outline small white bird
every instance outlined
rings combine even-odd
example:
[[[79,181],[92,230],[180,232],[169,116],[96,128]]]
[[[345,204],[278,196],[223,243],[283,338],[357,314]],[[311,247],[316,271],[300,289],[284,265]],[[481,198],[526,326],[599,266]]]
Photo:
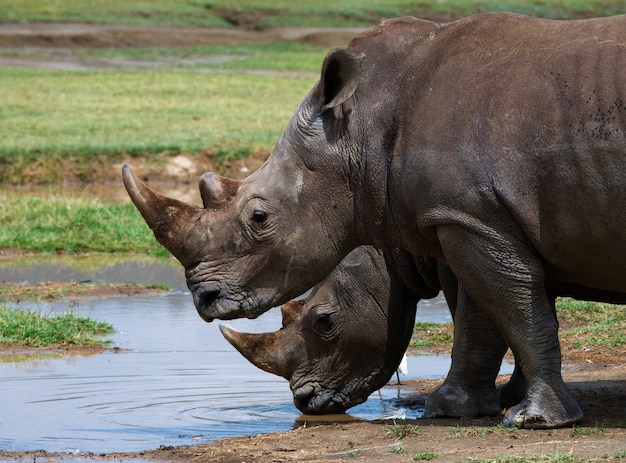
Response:
[[[407,357],[405,353],[396,371],[397,380],[398,384],[401,384],[399,376],[401,374],[406,376],[408,373],[408,361]]]

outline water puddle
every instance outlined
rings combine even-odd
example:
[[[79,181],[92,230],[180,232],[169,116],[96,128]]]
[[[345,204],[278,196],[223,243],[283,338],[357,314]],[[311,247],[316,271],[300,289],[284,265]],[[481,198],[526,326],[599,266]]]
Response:
[[[262,371],[251,365],[226,342],[218,331],[218,323],[206,324],[198,317],[189,294],[183,291],[185,284],[176,262],[139,259],[125,263],[121,261],[99,266],[73,265],[55,259],[47,264],[35,260],[15,266],[0,264],[0,280],[58,281],[60,275],[67,279],[150,283],[167,281],[172,288],[181,288],[180,292],[157,297],[93,300],[76,303],[32,304],[18,304],[22,308],[58,315],[67,311],[111,323],[117,329],[112,338],[120,351],[85,357],[38,358],[17,362],[0,363],[0,449],[10,451],[29,451],[41,449],[52,452],[93,453],[130,452],[210,441],[221,438],[287,430],[313,418],[301,415],[293,404],[287,381]],[[417,417],[421,411],[402,407],[397,398],[405,397],[409,391],[391,385],[373,394],[366,403],[351,409],[343,419],[377,419],[385,417]],[[409,378],[443,377],[450,365],[448,356],[409,357]],[[237,329],[255,332],[275,330],[281,325],[280,311],[274,309],[256,320],[236,320],[229,323]],[[418,310],[420,320],[441,322],[450,320],[443,298],[422,302]]]

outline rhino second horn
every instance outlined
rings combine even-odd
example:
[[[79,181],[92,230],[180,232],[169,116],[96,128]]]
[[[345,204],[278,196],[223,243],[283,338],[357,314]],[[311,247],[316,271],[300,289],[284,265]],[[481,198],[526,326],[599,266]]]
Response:
[[[281,359],[280,350],[277,346],[278,336],[276,332],[254,334],[241,332],[224,323],[219,326],[221,332],[225,339],[249,361],[257,367],[267,372],[289,379],[290,375],[284,363]]]

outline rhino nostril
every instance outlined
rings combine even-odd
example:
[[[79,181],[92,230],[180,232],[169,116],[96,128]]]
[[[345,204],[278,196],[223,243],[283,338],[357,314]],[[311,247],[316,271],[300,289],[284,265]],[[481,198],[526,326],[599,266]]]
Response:
[[[299,399],[308,399],[313,394],[315,389],[312,385],[306,385],[304,386],[299,388],[294,391],[293,394],[294,398]]]
[[[203,312],[206,308],[211,306],[218,299],[220,290],[216,287],[211,285],[198,285],[193,291],[193,296],[194,304],[198,310],[198,311]]]

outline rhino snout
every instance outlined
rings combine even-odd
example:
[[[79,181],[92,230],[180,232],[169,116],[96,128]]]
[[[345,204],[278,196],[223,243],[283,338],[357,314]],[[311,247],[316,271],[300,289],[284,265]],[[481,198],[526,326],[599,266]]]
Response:
[[[216,286],[205,284],[197,284],[191,288],[194,304],[201,318],[209,323],[216,318],[212,314],[212,309],[219,297],[220,290]]]
[[[294,403],[301,412],[307,414],[333,414],[344,413],[348,407],[337,401],[335,394],[328,390],[319,390],[310,383],[293,391]]]

